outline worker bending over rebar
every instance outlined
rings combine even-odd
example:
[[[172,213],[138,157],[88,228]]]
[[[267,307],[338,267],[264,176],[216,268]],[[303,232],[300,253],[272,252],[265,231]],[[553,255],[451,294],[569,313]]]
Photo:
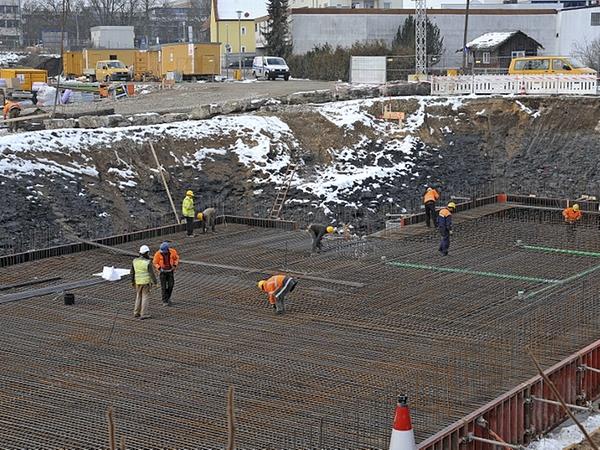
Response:
[[[207,233],[206,232],[209,227],[213,233],[215,232],[216,220],[216,209],[211,207],[212,208],[207,208],[202,212],[198,214],[198,220],[202,222],[203,233]]]
[[[315,224],[313,223],[308,226],[307,230],[311,236],[312,240],[312,253],[320,252],[322,250],[322,246],[321,242],[325,234],[334,232],[334,226],[327,226],[320,224]]]
[[[582,214],[579,204],[575,204],[571,207],[568,207],[563,210],[562,214],[564,218],[565,223],[568,228],[567,228],[569,236],[573,236],[575,232],[578,222],[582,219]]]
[[[269,302],[275,310],[277,314],[283,314],[285,311],[285,297],[294,290],[297,284],[297,281],[291,277],[284,275],[275,275],[266,280],[262,280],[258,282],[258,288],[267,293]]]
[[[447,207],[441,209],[438,216],[437,223],[438,229],[440,233],[441,237],[441,241],[439,247],[439,251],[443,256],[447,256],[449,251],[450,243],[450,236],[452,233],[452,214],[456,208],[456,204],[453,202],[449,202]]]

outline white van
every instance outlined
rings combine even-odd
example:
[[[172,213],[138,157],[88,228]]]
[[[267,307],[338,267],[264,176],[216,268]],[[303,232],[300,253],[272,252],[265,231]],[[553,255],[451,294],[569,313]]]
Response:
[[[265,56],[256,56],[253,61],[253,75],[257,78],[264,77],[264,78],[273,80],[279,77],[287,81],[290,77],[290,70],[285,60],[281,57]]]

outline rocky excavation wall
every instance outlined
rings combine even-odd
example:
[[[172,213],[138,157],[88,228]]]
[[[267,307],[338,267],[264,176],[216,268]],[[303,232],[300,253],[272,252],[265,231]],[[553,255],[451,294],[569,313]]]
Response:
[[[116,233],[174,221],[148,142],[153,141],[178,206],[185,190],[192,189],[199,194],[201,207],[216,206],[223,212],[265,215],[291,161],[300,165],[284,210],[284,217],[308,221],[325,219],[349,223],[362,232],[382,227],[386,212],[399,212],[416,208],[425,185],[434,183],[447,195],[467,195],[491,181],[512,192],[560,195],[600,194],[597,173],[600,162],[596,150],[600,129],[600,100],[593,98],[467,98],[396,97],[305,105],[265,105],[257,111],[206,119],[114,128],[45,130],[0,138],[1,252],[19,251],[35,237],[37,246],[70,239],[72,235],[92,237]],[[404,124],[380,120],[384,103],[407,114]]]

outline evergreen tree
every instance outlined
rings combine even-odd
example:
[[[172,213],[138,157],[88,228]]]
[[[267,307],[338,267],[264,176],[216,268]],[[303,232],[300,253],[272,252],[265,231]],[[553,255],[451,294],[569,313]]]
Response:
[[[414,55],[415,43],[415,18],[412,16],[408,16],[405,20],[404,24],[399,27],[392,45],[394,49],[404,48],[407,49],[412,49]],[[438,56],[442,54],[444,50],[443,39],[440,35],[440,31],[438,26],[430,22],[427,17],[426,24],[427,56]]]
[[[288,20],[289,12],[288,0],[267,0],[267,9],[269,17],[267,31],[263,33],[267,43],[267,50],[269,55],[287,58],[292,53],[292,45],[289,33],[289,24]]]

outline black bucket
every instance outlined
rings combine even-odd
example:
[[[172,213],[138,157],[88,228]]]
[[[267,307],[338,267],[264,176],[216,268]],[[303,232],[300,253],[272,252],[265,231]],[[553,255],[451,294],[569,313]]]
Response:
[[[64,293],[64,304],[67,305],[73,305],[75,301],[75,298],[73,293]]]

